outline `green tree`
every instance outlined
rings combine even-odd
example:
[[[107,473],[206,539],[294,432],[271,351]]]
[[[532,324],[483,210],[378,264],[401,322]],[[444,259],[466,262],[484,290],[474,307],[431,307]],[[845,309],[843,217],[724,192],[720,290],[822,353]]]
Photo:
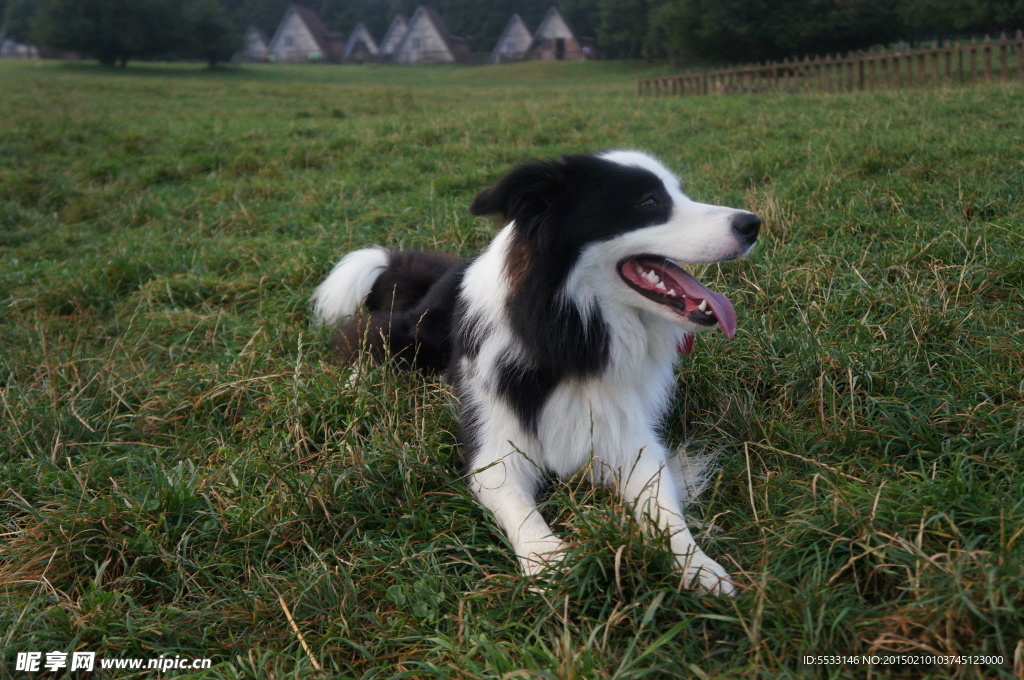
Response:
[[[269,35],[273,35],[291,0],[230,0],[228,8],[238,24],[244,28],[254,25],[262,29]],[[312,9],[319,10],[313,4],[303,2]]]
[[[189,0],[184,6],[182,11],[188,56],[202,58],[212,70],[218,63],[229,60],[233,54],[244,47],[243,34],[234,23],[219,0]]]
[[[668,0],[667,4],[652,14],[667,47],[701,60],[735,63],[830,52],[845,51],[891,41],[900,35],[901,26],[896,6],[871,0]]]
[[[940,31],[956,33],[975,33],[1024,28],[1024,0],[900,0],[899,5],[899,15],[906,25],[919,31]]]
[[[601,21],[599,0],[561,0],[558,4],[559,9],[576,34],[581,37],[596,38]]]
[[[177,2],[170,0],[43,0],[33,20],[32,33],[37,43],[59,50],[75,51],[97,59],[103,64],[125,66],[132,58],[150,58],[167,54],[179,47],[183,36],[183,24]]]
[[[651,9],[649,0],[600,0],[598,7],[599,23],[597,33],[598,44],[605,55],[614,58],[638,58],[651,56],[651,46],[648,41]]]
[[[21,43],[30,41],[31,22],[38,8],[38,0],[10,0],[0,10],[0,35],[4,39]]]

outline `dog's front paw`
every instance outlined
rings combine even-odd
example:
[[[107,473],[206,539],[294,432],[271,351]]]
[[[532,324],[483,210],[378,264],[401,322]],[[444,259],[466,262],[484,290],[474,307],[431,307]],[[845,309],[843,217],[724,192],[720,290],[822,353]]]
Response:
[[[555,538],[531,542],[525,555],[519,555],[519,561],[522,572],[529,578],[533,578],[554,567],[564,558],[568,544]]]
[[[677,560],[684,576],[684,582],[687,588],[698,588],[717,596],[734,596],[737,588],[723,567],[700,550],[696,551],[683,556],[678,556]]]

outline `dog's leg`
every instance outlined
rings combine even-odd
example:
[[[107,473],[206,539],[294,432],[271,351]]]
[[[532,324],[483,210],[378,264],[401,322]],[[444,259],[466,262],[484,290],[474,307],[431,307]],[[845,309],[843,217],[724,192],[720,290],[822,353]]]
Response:
[[[632,505],[638,522],[651,524],[669,535],[671,548],[683,573],[687,587],[698,586],[716,595],[731,595],[735,593],[735,587],[725,570],[699,548],[685,523],[675,482],[666,464],[666,453],[660,445],[643,447],[634,465],[621,471],[622,479],[615,480],[621,497]]]
[[[522,571],[528,576],[533,576],[541,572],[548,564],[560,561],[565,544],[555,536],[541,515],[535,501],[535,491],[540,474],[521,452],[513,452],[503,456],[492,456],[477,454],[474,458],[474,471],[470,478],[470,486],[480,503],[491,511],[506,534],[518,558]]]

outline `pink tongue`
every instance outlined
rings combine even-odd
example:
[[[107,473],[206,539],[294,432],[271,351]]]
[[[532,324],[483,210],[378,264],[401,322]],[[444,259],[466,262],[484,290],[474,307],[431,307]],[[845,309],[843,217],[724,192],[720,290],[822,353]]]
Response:
[[[734,336],[737,324],[735,311],[729,300],[723,295],[705,288],[708,303],[717,318],[722,329],[726,336],[731,339]]]
[[[723,295],[709,289],[687,272],[678,268],[677,270],[664,270],[664,274],[669,274],[688,297],[707,300],[709,306],[716,316],[723,331],[728,338],[733,338],[736,328],[736,314],[731,302]]]

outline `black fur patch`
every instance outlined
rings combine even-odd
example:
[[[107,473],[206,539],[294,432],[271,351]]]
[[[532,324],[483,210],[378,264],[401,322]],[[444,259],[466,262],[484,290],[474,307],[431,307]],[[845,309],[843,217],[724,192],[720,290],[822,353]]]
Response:
[[[526,431],[536,435],[538,430],[540,411],[561,377],[558,371],[551,366],[541,367],[523,367],[511,361],[501,361],[498,367],[498,393],[509,404]]]
[[[386,310],[407,310],[416,306],[426,295],[433,284],[443,277],[446,272],[459,263],[458,258],[442,253],[430,251],[397,251],[393,250],[388,252],[388,267],[376,280],[365,302],[366,308],[371,311]]]
[[[499,214],[507,221],[515,221],[517,233],[537,258],[545,260],[563,252],[580,251],[586,244],[606,240],[630,231],[667,222],[674,205],[661,179],[649,170],[627,166],[592,155],[570,155],[559,161],[547,160],[526,163],[512,170],[491,187],[479,193],[469,209],[475,215]]]
[[[343,358],[352,358],[359,350],[367,352],[376,363],[393,358],[411,367],[430,373],[442,373],[447,368],[452,356],[452,322],[457,293],[467,263],[446,255],[416,251],[400,251],[390,253],[388,269],[378,277],[368,297],[366,308],[375,311],[352,318],[340,328],[335,341],[337,351]]]

